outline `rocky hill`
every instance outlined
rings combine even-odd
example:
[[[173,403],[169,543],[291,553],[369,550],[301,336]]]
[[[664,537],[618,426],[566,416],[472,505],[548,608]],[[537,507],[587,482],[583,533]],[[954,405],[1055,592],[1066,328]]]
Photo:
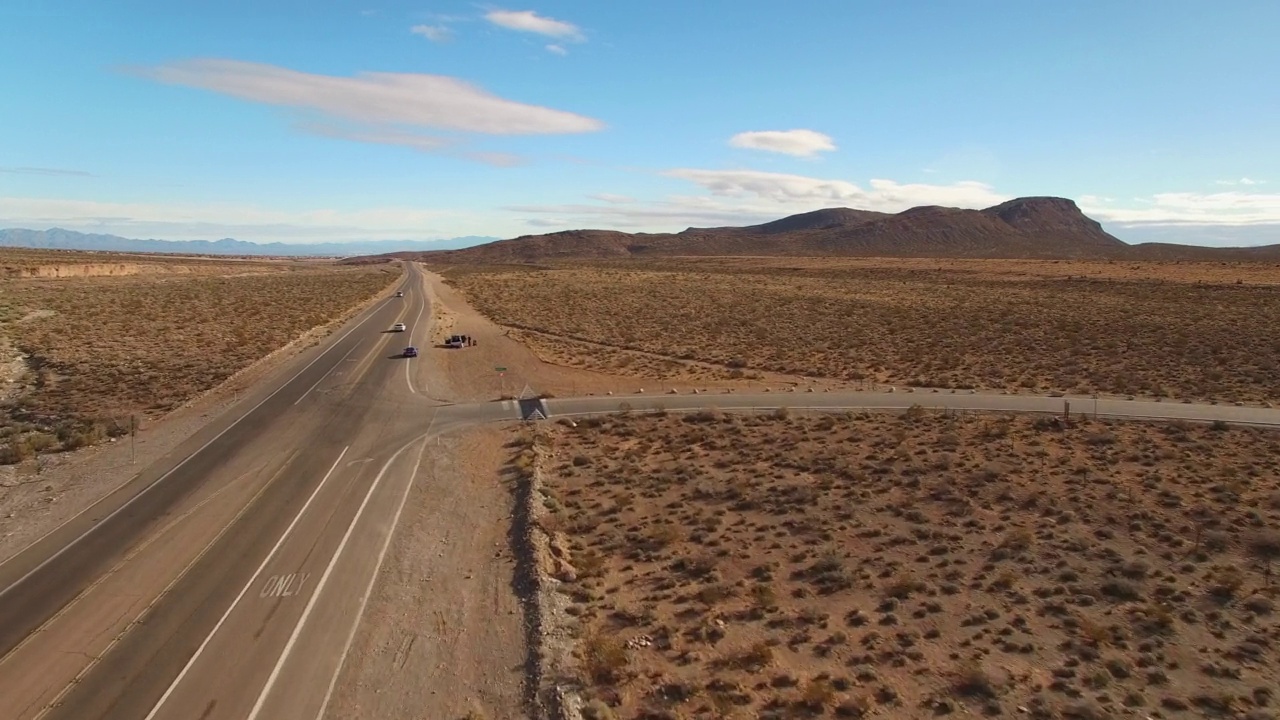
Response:
[[[399,253],[395,256],[448,264],[491,264],[534,263],[553,260],[669,256],[832,256],[1071,259],[1234,260],[1280,260],[1280,245],[1251,248],[1208,248],[1162,244],[1129,245],[1106,232],[1099,223],[1085,215],[1071,199],[1053,197],[1025,197],[978,211],[927,205],[892,214],[835,207],[796,215],[759,225],[740,227],[691,228],[675,234],[636,234],[599,230],[575,230],[514,238],[458,250],[422,253]]]

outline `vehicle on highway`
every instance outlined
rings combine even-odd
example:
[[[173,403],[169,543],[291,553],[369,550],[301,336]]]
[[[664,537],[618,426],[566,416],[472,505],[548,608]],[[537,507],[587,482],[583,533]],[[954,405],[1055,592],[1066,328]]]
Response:
[[[418,357],[418,351],[416,347],[410,346],[404,349],[403,354],[404,357]]]
[[[404,293],[401,291],[397,291],[395,297],[400,298],[400,297],[404,297]]]
[[[394,323],[392,330],[395,332],[402,332],[406,330],[406,324],[402,323]]]

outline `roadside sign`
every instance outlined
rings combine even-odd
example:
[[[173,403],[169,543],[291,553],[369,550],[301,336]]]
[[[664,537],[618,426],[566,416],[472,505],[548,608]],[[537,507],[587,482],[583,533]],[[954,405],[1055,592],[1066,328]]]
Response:
[[[503,366],[497,366],[493,369],[498,372],[504,372],[508,369],[507,368]]]

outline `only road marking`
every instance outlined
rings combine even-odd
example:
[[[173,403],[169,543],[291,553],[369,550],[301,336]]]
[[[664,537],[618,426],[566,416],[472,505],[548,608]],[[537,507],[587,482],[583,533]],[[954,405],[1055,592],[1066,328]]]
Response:
[[[275,597],[288,597],[299,594],[310,575],[309,573],[293,573],[285,575],[274,575],[269,578],[260,592],[260,598]]]

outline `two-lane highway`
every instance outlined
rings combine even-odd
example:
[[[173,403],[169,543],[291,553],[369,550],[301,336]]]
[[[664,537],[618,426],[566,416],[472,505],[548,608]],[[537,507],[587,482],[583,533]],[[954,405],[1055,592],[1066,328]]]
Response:
[[[410,264],[401,287],[406,297],[381,300],[240,405],[245,409],[210,426],[89,510],[0,565],[0,718],[261,719],[322,718],[431,434],[489,422],[579,416],[633,409],[753,411],[779,407],[827,412],[846,410],[901,411],[916,403],[930,409],[1048,413],[1072,412],[1126,419],[1187,419],[1280,427],[1280,409],[1066,397],[947,393],[744,393],[512,400],[449,406],[431,400],[417,360],[398,357],[404,346],[430,342],[423,318],[431,317],[420,271]],[[408,324],[409,333],[386,332],[396,321]]]
[[[282,678],[311,669],[333,673],[350,633],[352,585],[366,585],[417,465],[412,439],[425,437],[435,409],[413,394],[413,360],[397,358],[403,346],[426,339],[426,329],[411,325],[407,333],[383,332],[398,320],[410,323],[427,314],[420,273],[410,266],[401,287],[407,297],[381,300],[244,405],[248,410],[206,430],[120,490],[0,566],[0,717],[170,717],[243,718],[256,706],[265,713]],[[281,709],[261,717],[288,717]]]

